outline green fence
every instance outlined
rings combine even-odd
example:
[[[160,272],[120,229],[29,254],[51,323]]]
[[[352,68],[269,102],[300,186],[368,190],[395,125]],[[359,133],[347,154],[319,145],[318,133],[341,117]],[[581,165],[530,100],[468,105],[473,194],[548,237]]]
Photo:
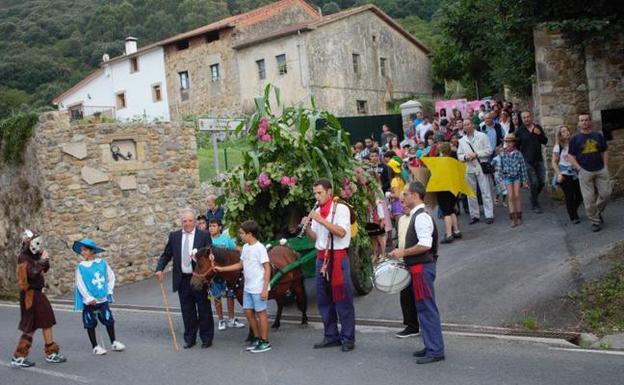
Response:
[[[389,126],[392,132],[398,136],[401,141],[403,138],[402,118],[400,114],[392,114],[390,115],[362,116],[350,117],[344,117],[338,118],[341,124],[342,128],[350,134],[352,143],[355,143],[363,140],[368,137],[372,137],[379,142],[382,131],[382,125],[385,124]]]

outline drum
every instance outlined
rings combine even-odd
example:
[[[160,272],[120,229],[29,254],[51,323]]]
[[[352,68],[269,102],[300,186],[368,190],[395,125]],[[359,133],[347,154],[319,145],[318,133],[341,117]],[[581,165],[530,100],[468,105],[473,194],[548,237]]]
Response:
[[[373,283],[376,288],[384,293],[393,294],[399,293],[403,289],[408,286],[411,280],[411,276],[409,271],[406,267],[404,263],[396,260],[386,260],[378,265],[374,270],[373,279]]]

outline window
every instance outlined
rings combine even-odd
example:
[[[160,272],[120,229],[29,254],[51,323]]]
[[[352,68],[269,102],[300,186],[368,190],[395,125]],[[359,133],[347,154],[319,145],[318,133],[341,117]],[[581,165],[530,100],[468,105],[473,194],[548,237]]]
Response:
[[[266,79],[265,60],[263,59],[259,60],[257,60],[256,63],[258,71],[258,75],[260,80]]]
[[[134,73],[139,71],[138,60],[137,56],[132,58],[130,58],[130,73]]]
[[[380,59],[380,68],[381,76],[384,77],[385,77],[387,73],[386,71],[386,67],[387,59],[382,57]]]
[[[81,104],[77,104],[79,105],[72,106],[68,108],[69,113],[70,117],[70,120],[74,121],[75,120],[81,120],[83,117],[83,105]]]
[[[210,65],[211,77],[212,82],[217,81],[220,79],[219,64],[212,64],[214,65]]]
[[[190,79],[189,78],[188,71],[181,71],[183,72],[179,72],[180,90],[181,100],[186,102],[189,98]]]
[[[367,114],[367,101],[363,100],[357,100],[357,110],[358,114]]]
[[[176,47],[178,51],[188,49],[189,47],[189,41],[187,40],[181,40],[176,43]]]
[[[352,60],[353,70],[354,74],[359,75],[360,73],[359,63],[360,61],[360,55],[358,54],[352,54]]]
[[[217,30],[215,31],[210,31],[206,33],[205,38],[206,39],[206,43],[210,43],[214,41],[218,41],[219,39],[219,31]]]
[[[280,55],[276,56],[276,58],[278,69],[278,73],[279,75],[283,75],[287,73],[287,66],[286,57],[285,53]]]
[[[160,102],[162,99],[161,85],[159,84],[154,84],[156,85],[152,85],[152,96],[153,102]]]
[[[125,91],[123,91],[116,94],[116,106],[118,110],[121,109],[126,108],[127,104],[126,103],[126,98]]]

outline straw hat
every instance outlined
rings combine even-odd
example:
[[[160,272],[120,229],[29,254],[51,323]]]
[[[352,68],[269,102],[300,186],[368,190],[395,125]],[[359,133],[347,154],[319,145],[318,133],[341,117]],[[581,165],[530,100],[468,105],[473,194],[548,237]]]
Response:
[[[513,141],[514,143],[517,139],[516,137],[513,133],[509,133],[504,137],[504,141],[507,142]]]

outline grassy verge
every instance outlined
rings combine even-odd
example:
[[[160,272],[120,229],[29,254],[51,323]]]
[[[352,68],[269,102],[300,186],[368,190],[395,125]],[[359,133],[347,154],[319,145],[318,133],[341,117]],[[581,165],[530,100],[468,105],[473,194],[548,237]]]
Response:
[[[238,140],[229,140],[222,142],[218,142],[219,169],[222,173],[226,169],[225,154],[227,150],[227,169],[231,169],[242,162],[244,152],[248,149],[247,145]],[[207,143],[205,147],[201,148],[198,148],[197,152],[199,163],[200,182],[208,181],[217,175],[214,165],[214,152],[211,143]]]
[[[595,334],[602,335],[611,333],[624,331],[624,262],[621,261],[616,264],[608,275],[597,280],[586,283],[579,291],[575,299],[578,303],[581,315],[581,321],[583,329],[594,332]]]

